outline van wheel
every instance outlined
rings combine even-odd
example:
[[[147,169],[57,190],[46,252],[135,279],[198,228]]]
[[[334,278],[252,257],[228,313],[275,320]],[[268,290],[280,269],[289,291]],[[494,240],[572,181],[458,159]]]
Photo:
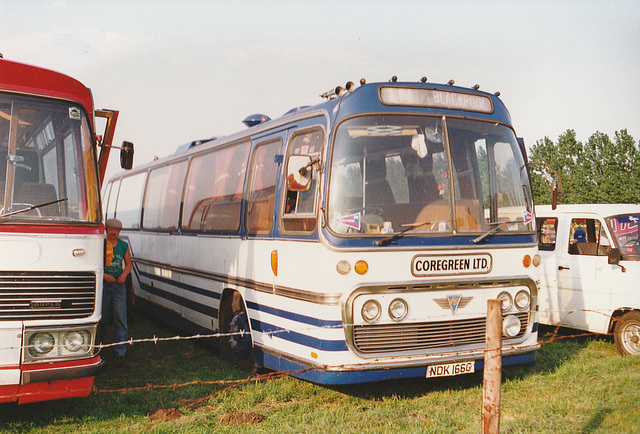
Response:
[[[625,314],[617,319],[614,329],[614,340],[619,352],[624,355],[629,355],[640,356],[640,312],[633,311]]]
[[[255,372],[255,363],[254,359],[251,332],[248,316],[246,312],[242,298],[239,293],[234,292],[232,297],[226,297],[221,305],[220,326],[221,335],[220,348],[222,357],[239,368],[251,372]]]

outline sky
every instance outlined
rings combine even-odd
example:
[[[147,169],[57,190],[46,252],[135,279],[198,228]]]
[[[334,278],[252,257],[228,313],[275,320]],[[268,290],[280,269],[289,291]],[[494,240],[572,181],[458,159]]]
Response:
[[[322,93],[350,81],[385,82],[395,75],[401,81],[417,81],[425,75],[430,82],[444,83],[451,79],[463,87],[478,84],[483,91],[499,92],[511,115],[516,134],[530,147],[546,136],[555,142],[561,133],[572,128],[583,143],[596,131],[610,135],[624,128],[638,141],[640,137],[640,0],[531,0],[513,1],[449,0],[421,1],[397,0],[250,1],[156,0],[0,0],[0,51],[4,58],[49,68],[72,76],[92,89],[96,108],[120,110],[114,145],[126,140],[135,143],[134,167],[173,153],[179,145],[193,140],[235,133],[245,128],[241,121],[248,115],[261,112],[275,119],[294,107],[320,103]],[[115,154],[106,176],[120,171]]]

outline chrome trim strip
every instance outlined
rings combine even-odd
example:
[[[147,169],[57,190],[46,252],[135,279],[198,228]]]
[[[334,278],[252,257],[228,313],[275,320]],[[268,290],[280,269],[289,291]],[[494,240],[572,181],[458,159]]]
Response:
[[[137,257],[132,257],[132,261],[137,264],[169,270],[177,273],[189,275],[239,287],[244,287],[253,290],[307,302],[325,305],[338,305],[341,297],[340,293],[320,293],[294,288],[270,284],[223,274],[209,272],[185,267],[181,267],[154,261],[144,259]]]

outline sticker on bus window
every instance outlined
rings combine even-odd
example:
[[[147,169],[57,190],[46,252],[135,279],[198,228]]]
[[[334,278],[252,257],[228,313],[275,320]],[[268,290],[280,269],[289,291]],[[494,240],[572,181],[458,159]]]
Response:
[[[344,225],[355,230],[360,231],[361,227],[360,223],[361,219],[361,213],[356,213],[339,217],[336,220],[336,222]]]
[[[69,107],[69,118],[72,120],[79,120],[81,119],[80,110],[76,107]]]

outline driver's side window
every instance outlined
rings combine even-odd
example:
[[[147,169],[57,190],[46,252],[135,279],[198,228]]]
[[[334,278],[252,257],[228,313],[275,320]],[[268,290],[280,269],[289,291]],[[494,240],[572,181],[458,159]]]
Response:
[[[576,218],[571,221],[570,229],[569,254],[578,255],[601,256],[607,256],[611,245],[603,225],[598,219]]]
[[[315,231],[317,218],[315,213],[316,209],[317,191],[318,178],[317,173],[317,167],[313,163],[307,168],[312,174],[309,188],[304,190],[288,189],[285,183],[286,195],[283,205],[281,215],[281,224],[284,231],[310,234]],[[324,141],[324,133],[320,128],[306,130],[294,134],[291,139],[287,151],[287,165],[290,156],[297,155],[309,156],[310,161],[317,161],[320,156]],[[285,173],[288,173],[289,168],[286,168]]]

